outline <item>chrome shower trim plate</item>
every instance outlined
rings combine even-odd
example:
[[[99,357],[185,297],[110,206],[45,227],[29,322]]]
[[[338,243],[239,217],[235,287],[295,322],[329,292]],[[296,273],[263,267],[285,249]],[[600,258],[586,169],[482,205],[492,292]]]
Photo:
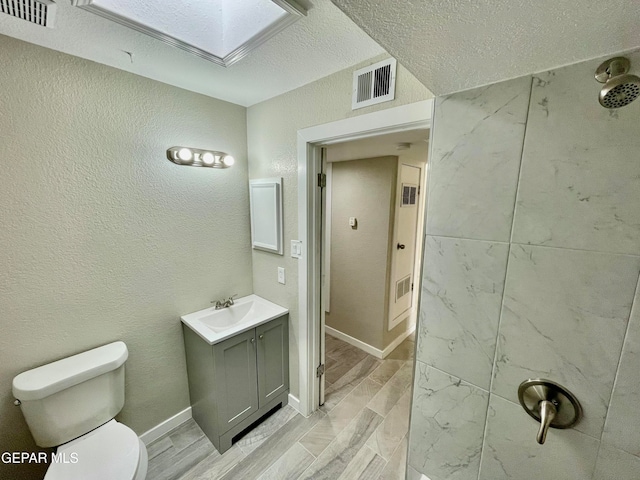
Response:
[[[527,413],[539,423],[541,419],[539,404],[544,400],[551,401],[557,409],[557,415],[551,423],[549,427],[560,429],[565,429],[570,428],[576,424],[582,416],[582,408],[576,397],[564,387],[555,382],[544,379],[530,379],[521,383],[518,389],[518,398],[520,403]]]

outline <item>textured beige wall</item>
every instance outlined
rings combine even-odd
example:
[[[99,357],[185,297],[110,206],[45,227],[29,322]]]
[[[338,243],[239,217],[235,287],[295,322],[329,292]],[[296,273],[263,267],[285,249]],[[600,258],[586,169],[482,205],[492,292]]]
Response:
[[[299,378],[298,279],[298,261],[290,256],[290,239],[298,239],[297,147],[297,131],[304,128],[376,111],[429,99],[434,96],[402,66],[398,66],[395,101],[351,111],[352,71],[389,57],[384,55],[370,60],[249,108],[247,113],[248,129],[249,178],[283,177],[284,225],[285,255],[281,256],[253,250],[253,287],[255,293],[290,309],[290,390],[293,395],[299,396]],[[277,266],[286,267],[287,283],[283,285],[277,283]]]
[[[3,319],[0,340],[0,451],[35,449],[20,410],[12,405],[11,379],[21,371],[115,340],[125,340],[131,352],[126,367],[126,403],[119,419],[141,433],[190,405],[179,315],[207,307],[212,298],[234,293],[250,295],[252,273],[249,234],[245,108],[199,95],[91,62],[0,36],[0,142],[3,158],[0,179],[0,305]],[[232,169],[220,170],[178,167],[165,159],[165,148],[175,144],[218,149],[232,153],[238,161]],[[42,478],[42,468],[12,467],[0,464],[0,479]]]
[[[394,143],[381,144],[374,139],[358,140],[350,142],[334,144],[327,147],[327,161],[334,165],[350,159],[357,159],[359,153],[361,158],[365,158],[365,155],[371,156],[374,151],[382,155],[390,155],[398,157],[400,163],[418,166],[421,170],[421,179],[422,191],[420,205],[417,213],[418,221],[416,232],[422,232],[422,227],[424,216],[425,199],[427,195],[426,182],[426,163],[428,152],[428,143],[424,141],[413,142],[409,150],[398,151]],[[387,329],[388,325],[385,321],[382,336],[383,351],[401,336],[415,327],[417,315],[417,294],[414,299],[415,312],[406,315],[391,331]],[[416,245],[416,259],[417,263],[414,275],[414,292],[420,292],[420,263],[422,259],[422,241],[418,237]],[[398,189],[402,178],[398,178],[396,185],[396,199],[398,196]],[[395,219],[397,222],[398,205],[396,205],[395,214]],[[394,235],[391,244],[395,244],[398,238]],[[391,277],[392,262],[388,266]],[[388,295],[394,295],[389,290]]]
[[[384,350],[383,334],[387,327],[389,289],[388,285],[391,256],[390,241],[392,236],[398,163],[398,157],[389,156],[376,158],[332,163],[331,196],[331,307],[325,318],[327,325],[378,349]],[[348,223],[349,217],[357,217],[357,228],[353,229]]]

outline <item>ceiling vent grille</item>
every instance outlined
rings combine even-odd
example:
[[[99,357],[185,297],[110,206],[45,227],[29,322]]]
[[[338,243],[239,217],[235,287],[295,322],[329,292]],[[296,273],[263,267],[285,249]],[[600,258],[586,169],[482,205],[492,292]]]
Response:
[[[0,0],[0,12],[38,25],[53,28],[56,6],[54,2],[50,0]]]
[[[392,58],[387,60],[374,64],[354,72],[353,81],[353,87],[352,110],[392,100],[395,98],[396,60]]]

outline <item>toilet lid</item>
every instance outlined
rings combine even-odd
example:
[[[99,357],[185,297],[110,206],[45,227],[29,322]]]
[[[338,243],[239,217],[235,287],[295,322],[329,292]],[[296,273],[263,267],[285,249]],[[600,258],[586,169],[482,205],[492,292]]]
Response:
[[[112,419],[111,421],[75,440],[61,446],[57,449],[58,463],[52,463],[47,472],[44,480],[133,480],[137,471],[140,452],[140,446],[138,436],[130,429]]]

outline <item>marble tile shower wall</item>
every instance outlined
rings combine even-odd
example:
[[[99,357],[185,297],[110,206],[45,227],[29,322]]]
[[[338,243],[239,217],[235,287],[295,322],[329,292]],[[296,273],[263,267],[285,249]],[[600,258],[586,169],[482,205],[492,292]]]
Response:
[[[409,479],[422,473],[432,480],[638,480],[640,476],[640,294],[638,288],[640,269],[640,101],[613,112],[602,108],[597,101],[599,86],[592,77],[600,59],[437,99],[433,133],[423,281],[409,450]],[[584,419],[572,430],[551,430],[543,447],[534,441],[538,425],[518,404],[517,389],[522,380],[539,377],[555,380],[574,392],[584,406]],[[640,51],[630,55],[632,65],[640,66]]]

